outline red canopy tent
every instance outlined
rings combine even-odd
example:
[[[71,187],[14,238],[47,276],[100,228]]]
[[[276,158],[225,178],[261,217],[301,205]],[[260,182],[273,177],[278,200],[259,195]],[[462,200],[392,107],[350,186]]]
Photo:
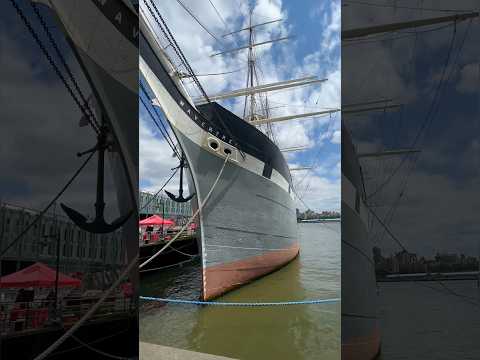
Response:
[[[38,262],[17,272],[4,276],[0,278],[0,288],[15,288],[38,287],[55,287],[56,272],[45,264]],[[59,272],[58,283],[58,287],[69,287],[67,286],[78,287],[81,285],[81,280],[73,278]]]
[[[162,225],[166,225],[170,226],[171,225],[175,225],[174,221],[168,219],[164,219],[160,216],[158,215],[154,215],[152,216],[147,218],[140,221],[139,224],[142,226]]]

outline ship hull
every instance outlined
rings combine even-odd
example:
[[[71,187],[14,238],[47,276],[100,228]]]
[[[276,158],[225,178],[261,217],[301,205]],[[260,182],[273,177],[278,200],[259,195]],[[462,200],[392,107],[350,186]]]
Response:
[[[155,96],[155,101],[170,124],[187,160],[189,171],[189,189],[196,194],[192,201],[193,211],[204,203],[198,216],[202,254],[203,300],[211,299],[279,268],[295,258],[299,251],[296,212],[293,199],[291,178],[287,163],[277,146],[261,132],[216,103],[210,103],[203,107],[196,108],[186,96],[179,83],[174,80],[174,72],[146,27],[141,20],[140,53],[140,71]],[[211,190],[211,196],[206,198]]]
[[[375,279],[375,269],[372,249],[373,245],[369,238],[368,225],[368,209],[364,202],[365,196],[363,184],[363,179],[353,144],[347,129],[342,126],[342,200],[341,204],[342,216],[342,264],[348,264],[342,267],[342,294],[348,294],[342,298],[342,360],[371,360],[377,357],[380,351],[381,340],[379,324],[377,313],[377,295]]]
[[[237,165],[233,162],[228,162],[219,180],[210,197],[202,209],[200,219],[203,274],[203,299],[211,299],[258,277],[272,272],[295,258],[299,251],[295,210],[292,199],[287,192],[269,180]],[[197,199],[204,199],[211,188],[225,160],[212,154],[190,140],[179,129],[173,128],[189,162],[191,174],[189,188],[195,190]]]
[[[371,253],[365,225],[360,217],[353,209],[342,201],[342,221],[345,225],[342,229],[342,236],[348,244],[344,242],[342,246],[342,264],[349,264],[342,268],[342,293],[356,295],[345,297],[342,301],[342,360],[370,360],[376,357],[380,349],[380,332],[377,314],[377,298],[375,282],[375,275],[372,266],[373,259],[363,256]]]

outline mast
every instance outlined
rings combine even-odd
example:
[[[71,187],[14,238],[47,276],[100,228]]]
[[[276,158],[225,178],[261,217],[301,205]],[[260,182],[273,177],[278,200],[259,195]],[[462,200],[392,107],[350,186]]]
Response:
[[[252,16],[253,10],[251,10],[249,16],[249,25],[248,30],[249,34],[248,55],[248,60],[247,83],[247,87],[253,88],[253,69],[255,61],[253,55],[253,37]],[[250,95],[250,109],[249,113],[251,119],[254,109],[254,98],[253,94],[247,95],[245,97],[244,111],[243,116],[244,119],[247,119],[247,100]]]

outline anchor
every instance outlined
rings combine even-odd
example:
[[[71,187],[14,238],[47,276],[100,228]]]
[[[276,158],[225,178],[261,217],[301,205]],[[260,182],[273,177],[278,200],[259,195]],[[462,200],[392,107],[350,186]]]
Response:
[[[83,152],[76,153],[78,157],[82,156],[86,154],[98,151],[97,176],[97,183],[95,209],[96,211],[95,219],[91,222],[87,222],[87,218],[75,210],[63,204],[60,205],[64,211],[71,220],[80,228],[89,232],[103,234],[113,232],[122,226],[129,218],[133,211],[131,211],[115,220],[110,224],[106,223],[104,216],[105,203],[104,200],[104,153],[110,144],[107,140],[108,128],[102,123],[97,139],[97,144],[92,148]]]
[[[184,154],[182,154],[178,168],[180,168],[180,177],[179,190],[179,194],[177,198],[174,194],[173,194],[165,190],[165,192],[171,200],[181,203],[186,202],[192,199],[195,194],[195,193],[190,194],[187,198],[183,198],[183,169],[185,166],[185,159]]]

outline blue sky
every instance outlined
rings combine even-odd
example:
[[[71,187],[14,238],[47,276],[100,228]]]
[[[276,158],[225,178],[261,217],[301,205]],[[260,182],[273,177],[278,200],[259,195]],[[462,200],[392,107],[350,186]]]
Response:
[[[320,78],[328,78],[327,82],[316,85],[269,93],[269,103],[274,108],[272,116],[281,116],[297,113],[319,111],[340,106],[340,1],[302,1],[268,0],[244,1],[237,0],[213,1],[228,26],[226,27],[207,0],[186,0],[185,3],[210,31],[222,39],[220,35],[247,26],[249,8],[253,8],[253,24],[283,18],[283,22],[260,27],[257,33],[257,42],[284,36],[295,36],[291,40],[257,48],[258,65],[262,69],[261,82],[266,83],[314,75]],[[313,119],[295,120],[274,125],[274,132],[281,148],[308,145],[308,151],[289,153],[287,159],[291,167],[314,166],[312,171],[297,171],[292,174],[298,192],[312,210],[340,210],[340,113]],[[199,78],[207,92],[211,94],[244,87],[246,79],[246,50],[227,56],[209,57],[212,53],[246,44],[245,32],[226,38],[221,45],[198,25],[175,1],[169,2],[157,2],[158,7],[195,72],[199,74],[245,69],[229,75]],[[170,168],[176,166],[175,161],[144,108],[140,105],[140,186],[142,190],[156,191],[170,175]],[[220,102],[225,107],[241,116],[243,108],[243,98]],[[300,209],[306,208],[299,201],[297,205]],[[189,88],[193,96],[197,94],[193,88]]]

